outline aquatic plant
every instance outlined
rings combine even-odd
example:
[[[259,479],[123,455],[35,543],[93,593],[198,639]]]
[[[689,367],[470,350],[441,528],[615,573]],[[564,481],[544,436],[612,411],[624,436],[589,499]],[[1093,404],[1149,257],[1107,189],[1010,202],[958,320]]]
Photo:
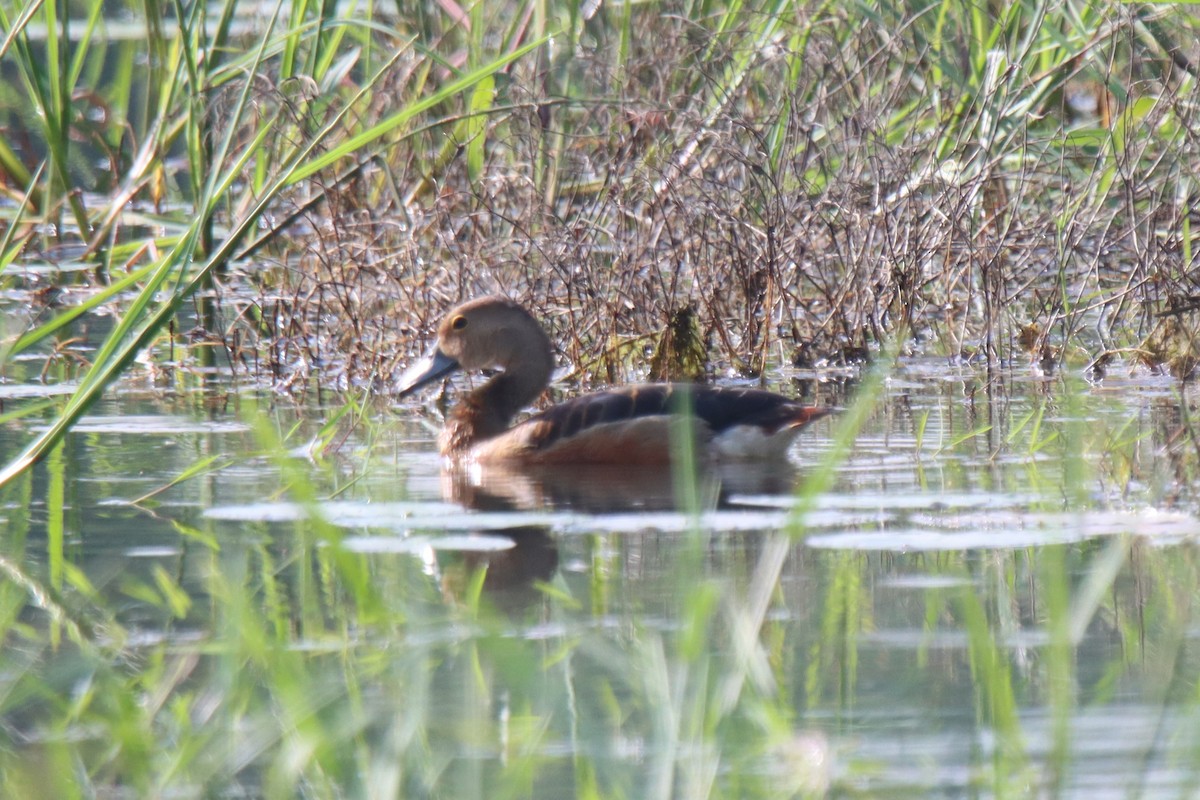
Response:
[[[637,346],[692,307],[691,340],[710,343],[700,374],[860,360],[903,326],[918,347],[998,366],[1027,353],[1046,370],[1129,353],[1179,372],[1190,362],[1170,356],[1188,345],[1143,346],[1158,314],[1188,307],[1192,258],[1189,205],[1196,80],[1180,45],[1195,19],[1178,9],[1021,1],[981,10],[953,5],[690,4],[686,14],[665,14],[657,5],[491,4],[471,6],[290,4],[285,18],[249,19],[229,0],[221,5],[141,6],[135,18],[147,35],[148,57],[135,59],[97,3],[1,7],[5,55],[23,78],[5,94],[11,143],[0,155],[9,191],[20,200],[4,233],[1,264],[39,252],[92,265],[98,288],[64,308],[46,304],[40,323],[7,342],[9,359],[107,307],[122,319],[80,395],[81,404],[143,349],[208,359],[221,351],[247,374],[293,392],[313,384],[384,385],[450,300],[505,290],[543,311],[580,379],[618,379],[635,367]],[[186,342],[169,330],[186,300],[203,287]],[[112,168],[100,173],[85,166],[99,154]],[[166,287],[173,299],[156,305],[147,299]]]
[[[28,313],[2,321],[5,376],[65,385],[73,394],[5,399],[4,423],[40,416],[0,477],[6,528],[0,546],[0,792],[13,796],[531,796],[817,796],[880,791],[1064,795],[1097,772],[1134,794],[1166,776],[1183,795],[1198,784],[1191,611],[1200,576],[1189,535],[1200,452],[1185,387],[1132,410],[1082,386],[1073,370],[1168,369],[1183,377],[1194,368],[1192,200],[1196,134],[1195,16],[1175,7],[1027,1],[1004,4],[786,3],[291,3],[256,17],[236,2],[127,6],[145,52],[130,48],[100,2],[0,2],[0,58],[17,78],[2,87],[3,280]],[[741,504],[783,503],[749,532],[709,508],[716,493],[693,463],[674,475],[684,515],[546,516],[548,532],[505,518],[464,547],[437,538],[472,515],[412,517],[409,480],[421,466],[396,458],[369,401],[455,299],[496,290],[521,298],[551,324],[574,381],[618,380],[643,368],[702,377],[875,360],[834,439],[810,450],[799,496],[742,496]],[[151,441],[172,458],[168,474],[118,484],[104,443],[79,452],[66,433],[118,378],[152,376],[160,403],[200,419],[216,395],[237,433],[167,434]],[[895,355],[932,352],[966,368],[917,400],[885,382]],[[895,712],[872,744],[949,735],[950,747],[905,754],[898,779],[878,752],[853,751],[882,696]],[[1002,374],[1021,358],[1060,378],[1015,397]],[[337,392],[319,420],[274,397]],[[1113,718],[1138,723],[1120,760],[1108,749]],[[221,358],[240,383],[211,391],[206,367]],[[945,779],[932,763],[950,751],[962,773]],[[246,505],[207,512],[218,488]],[[976,496],[1007,491],[1001,514]],[[154,533],[134,558],[130,531]],[[837,487],[831,522],[813,522]],[[101,537],[121,542],[91,559]]]

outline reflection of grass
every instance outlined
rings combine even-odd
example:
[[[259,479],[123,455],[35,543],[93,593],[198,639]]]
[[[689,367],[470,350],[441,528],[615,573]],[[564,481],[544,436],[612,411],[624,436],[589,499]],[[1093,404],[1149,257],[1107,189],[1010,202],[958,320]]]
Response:
[[[5,539],[0,601],[6,646],[0,653],[0,791],[22,797],[104,794],[122,787],[141,794],[264,792],[273,797],[352,795],[479,797],[577,794],[584,796],[819,796],[827,790],[920,794],[940,789],[1005,794],[1068,792],[1097,763],[1079,727],[1088,714],[1128,713],[1155,732],[1125,750],[1131,781],[1156,780],[1161,758],[1189,758],[1198,737],[1187,727],[1198,666],[1186,651],[1198,565],[1186,548],[1147,548],[1121,539],[1023,550],[913,554],[814,551],[803,547],[803,516],[789,530],[737,535],[694,527],[681,534],[571,534],[558,539],[563,568],[528,605],[494,608],[481,567],[461,560],[450,568],[404,555],[362,555],[338,548],[339,531],[314,516],[288,524],[179,525],[180,554],[109,573],[72,546],[86,525],[71,512],[68,476],[79,471],[79,454],[67,446],[47,462],[47,483],[34,486],[27,473],[4,489],[6,507],[55,506],[33,540],[16,525]],[[1050,511],[1094,481],[1092,452],[1132,436],[1123,417],[1105,432],[1077,422],[1095,399],[1081,395],[1072,414],[1043,416],[1038,441],[1056,432],[1036,481]],[[270,485],[311,506],[343,485],[341,466],[300,459],[294,445],[302,436],[284,414],[245,402]],[[843,480],[839,445],[806,473],[805,494]],[[837,420],[842,442],[862,423],[874,396],[870,381],[861,401]],[[960,579],[950,587],[889,589],[889,579],[917,575]],[[892,736],[918,761],[901,773],[880,751]],[[1019,462],[1033,433],[1027,424],[1008,450]],[[213,479],[200,475],[157,496],[168,499]],[[910,630],[919,636],[911,648],[877,638]],[[1089,468],[1065,470],[1049,456],[1072,457]],[[965,788],[945,775],[968,769]]]
[[[225,291],[223,313],[201,308],[195,341],[220,346],[252,376],[308,387],[310,373],[380,386],[447,298],[501,288],[536,301],[580,373],[620,377],[638,344],[687,308],[690,350],[753,373],[814,348],[845,356],[915,330],[922,346],[959,359],[988,358],[990,380],[919,416],[913,434],[922,452],[921,487],[1029,492],[1048,510],[1089,508],[1101,490],[1115,502],[1176,504],[1195,481],[1199,452],[1184,396],[1150,412],[1152,435],[1131,418],[1111,427],[1079,384],[1060,380],[1017,413],[996,398],[1022,329],[1042,370],[1094,351],[1150,353],[1150,364],[1188,372],[1193,275],[1190,196],[1196,68],[1176,57],[1197,23],[1171,9],[1173,28],[1140,11],[1044,4],[901,6],[695,4],[667,13],[656,3],[533,5],[398,2],[396,17],[350,4],[291,2],[244,39],[238,3],[146,4],[147,56],[106,41],[98,2],[3,5],[4,61],[20,78],[4,102],[32,112],[7,125],[0,162],[7,194],[0,271],[20,288],[24,262],[75,244],[88,269],[68,299],[30,291],[31,321],[0,346],[7,377],[39,374],[16,357],[47,353],[49,379],[80,381],[72,398],[3,409],[3,422],[55,410],[44,433],[2,473],[5,525],[0,551],[0,794],[17,797],[133,795],[401,796],[770,797],[867,787],[887,769],[854,749],[947,727],[971,751],[933,754],[973,770],[960,791],[1066,793],[1092,767],[1078,721],[1087,710],[1154,718],[1152,737],[1132,742],[1131,793],[1171,759],[1187,765],[1185,792],[1197,786],[1196,662],[1189,652],[1198,569],[1192,549],[1125,542],[929,555],[806,550],[806,514],[833,482],[881,387],[871,377],[820,464],[812,465],[785,530],[731,538],[694,525],[679,538],[596,533],[562,540],[586,575],[563,569],[526,609],[492,609],[482,569],[457,576],[415,558],[347,553],[316,501],[357,487],[332,465],[300,459],[279,416],[246,404],[272,485],[315,512],[296,524],[224,526],[188,518],[169,528],[180,554],[115,569],[97,558],[80,476],[107,477],[102,442],[81,456],[64,433],[146,351],[150,365],[175,361],[181,307],[209,289]],[[208,504],[226,455],[203,451],[153,493]],[[307,455],[333,449],[348,428],[378,436],[355,398],[313,432]],[[913,573],[963,579],[957,589],[888,589],[888,579]],[[1094,117],[1071,118],[1062,96],[1084,86],[1102,106]],[[77,347],[75,333],[110,311],[114,321],[94,350]],[[687,466],[678,491],[689,513],[705,502]],[[911,652],[870,637],[912,628],[921,635]],[[928,788],[910,772],[896,782],[916,795]],[[148,513],[190,514],[140,497]]]
[[[304,0],[261,13],[237,2],[138,6],[145,37],[111,40],[100,0],[0,7],[6,34],[0,52],[19,79],[0,99],[11,133],[0,146],[0,177],[17,204],[0,239],[0,268],[22,263],[27,254],[70,244],[100,289],[50,312],[4,351],[44,348],[102,310],[119,320],[62,417],[69,421],[142,352],[175,339],[169,323],[198,292],[195,359],[222,345],[229,358],[299,390],[311,375],[383,385],[449,298],[502,289],[523,296],[551,321],[579,378],[623,376],[631,349],[687,314],[689,374],[712,374],[727,364],[757,375],[777,361],[854,360],[907,329],[928,349],[959,359],[983,356],[995,371],[1028,353],[1045,370],[1124,352],[1186,374],[1193,252],[1188,204],[1160,200],[1188,196],[1192,116],[1195,67],[1176,55],[1197,24],[1187,13],[1169,8],[1170,22],[1100,6],[1079,10],[1027,1],[983,10],[943,3],[923,9],[885,1],[850,10],[831,3],[711,8],[703,2],[669,14],[654,3],[581,8],[575,4],[394,4],[370,9]],[[1148,335],[1146,320],[1170,320],[1177,335]]]

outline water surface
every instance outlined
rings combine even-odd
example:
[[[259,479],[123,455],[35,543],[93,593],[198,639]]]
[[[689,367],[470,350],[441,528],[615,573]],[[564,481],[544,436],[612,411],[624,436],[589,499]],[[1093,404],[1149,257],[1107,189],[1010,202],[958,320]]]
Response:
[[[267,398],[124,388],[94,410],[50,459],[3,493],[2,601],[8,645],[0,659],[5,787],[48,797],[81,782],[102,795],[548,797],[1048,795],[1086,797],[1190,794],[1199,783],[1195,624],[1197,518],[1190,489],[1197,461],[1176,383],[1140,376],[1097,385],[1018,373],[989,384],[982,373],[916,360],[897,369],[845,458],[831,461],[838,419],[814,424],[782,468],[729,467],[688,476],[653,470],[481,471],[445,476],[417,405],[373,407],[363,422],[320,427],[337,408],[297,408]],[[6,427],[0,447],[10,458],[40,422]],[[830,468],[829,489],[813,495],[804,488]],[[66,765],[59,782],[38,783],[43,770]],[[817,393],[849,402],[828,385]]]

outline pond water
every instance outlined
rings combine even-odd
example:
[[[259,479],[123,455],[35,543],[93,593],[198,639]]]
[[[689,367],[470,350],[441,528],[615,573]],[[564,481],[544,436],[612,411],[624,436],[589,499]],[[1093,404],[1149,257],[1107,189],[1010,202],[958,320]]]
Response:
[[[895,370],[843,456],[835,438],[850,413],[817,423],[799,439],[788,468],[733,467],[686,477],[650,470],[481,471],[445,477],[418,402],[396,407],[300,409],[232,390],[175,393],[127,386],[110,394],[43,464],[3,490],[0,601],[7,643],[0,655],[0,773],[5,796],[539,797],[1046,796],[1081,797],[1191,795],[1200,784],[1200,663],[1190,611],[1198,586],[1193,486],[1199,461],[1181,386],[1165,378],[1110,379],[1101,386],[1019,372],[988,381],[981,371],[914,359]],[[23,421],[3,428],[0,453],[11,459],[39,424]],[[854,401],[823,384],[814,391],[846,406]]]

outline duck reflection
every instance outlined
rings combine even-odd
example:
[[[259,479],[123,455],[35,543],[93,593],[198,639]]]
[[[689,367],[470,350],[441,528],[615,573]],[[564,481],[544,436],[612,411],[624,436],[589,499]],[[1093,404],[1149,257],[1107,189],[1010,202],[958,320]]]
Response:
[[[707,464],[692,476],[681,476],[669,467],[642,465],[515,466],[504,464],[476,464],[462,468],[448,468],[442,472],[442,493],[445,498],[474,510],[503,511],[567,510],[593,514],[683,510],[688,502],[698,502],[703,509],[736,508],[738,495],[791,494],[798,481],[796,469],[787,462]]]
[[[479,535],[504,538],[512,542],[512,548],[478,551],[464,551],[448,554],[452,561],[442,565],[442,590],[449,599],[460,600],[479,570],[486,569],[483,579],[483,590],[491,605],[497,609],[512,614],[523,612],[535,607],[542,594],[537,585],[552,580],[558,568],[558,549],[546,526],[518,526],[507,529],[480,531]]]
[[[682,510],[686,503],[681,499],[685,494],[705,510],[738,508],[738,496],[790,494],[798,482],[797,472],[789,463],[773,462],[708,466],[690,479],[688,492],[680,492],[680,482],[670,468],[645,466],[582,465],[566,467],[494,465],[449,466],[442,473],[442,497],[475,511],[574,511],[589,514],[603,514]],[[509,528],[480,530],[478,535],[507,537],[514,545],[507,549],[486,549],[456,554],[456,566],[445,571],[444,587],[450,595],[459,595],[476,569],[486,568],[483,587],[493,605],[511,613],[529,608],[543,595],[536,584],[552,581],[559,563],[557,543],[548,526],[522,525]]]

